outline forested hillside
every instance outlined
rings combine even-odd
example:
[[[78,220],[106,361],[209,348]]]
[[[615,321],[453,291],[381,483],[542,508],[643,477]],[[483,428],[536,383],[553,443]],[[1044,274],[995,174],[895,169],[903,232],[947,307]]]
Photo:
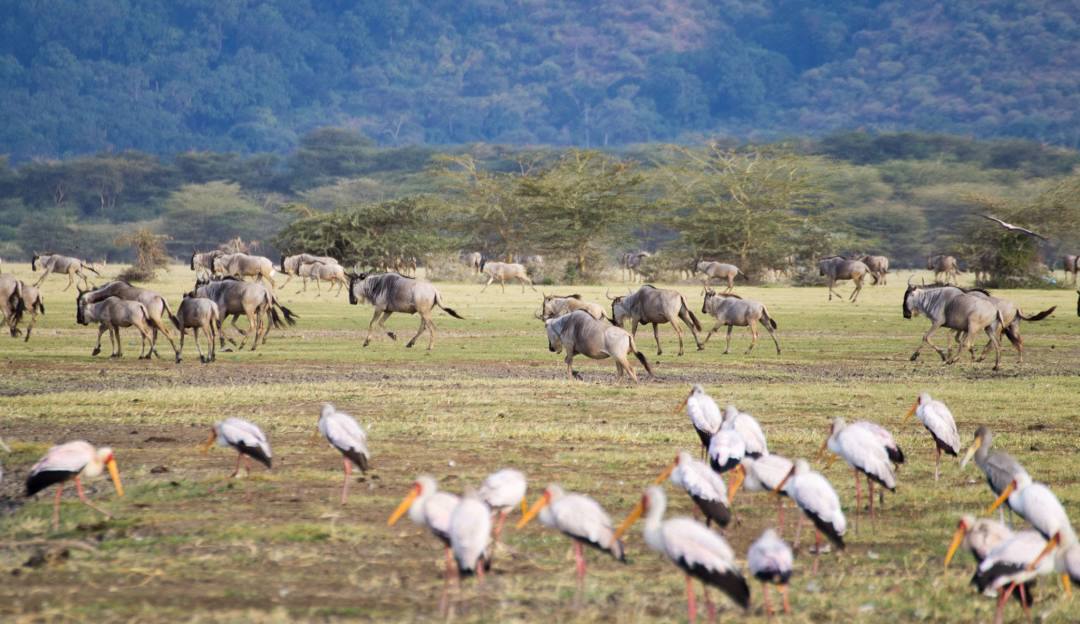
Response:
[[[913,2],[854,0],[672,0],[632,3],[612,0],[370,0],[317,2],[313,0],[0,0],[0,150],[14,161],[133,149],[164,155],[189,150],[286,153],[312,128],[330,125],[353,127],[380,145],[489,143],[607,146],[656,141],[698,141],[702,136],[724,135],[763,139],[862,127],[1020,137],[1074,147],[1080,146],[1080,19],[1072,0]]]

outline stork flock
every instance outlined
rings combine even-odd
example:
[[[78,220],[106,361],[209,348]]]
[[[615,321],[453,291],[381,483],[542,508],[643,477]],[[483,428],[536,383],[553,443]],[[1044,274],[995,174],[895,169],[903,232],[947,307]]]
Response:
[[[435,477],[419,475],[386,523],[392,527],[405,515],[435,536],[445,550],[447,581],[476,575],[481,583],[492,566],[508,515],[520,509],[516,530],[525,528],[534,518],[572,540],[578,586],[584,585],[587,546],[626,563],[625,534],[644,516],[643,542],[685,574],[688,620],[696,622],[697,608],[694,581],[700,581],[710,620],[717,613],[708,591],[714,587],[743,609],[750,608],[750,589],[739,560],[724,531],[734,518],[733,503],[739,489],[776,496],[776,526],[766,526],[746,550],[746,571],[761,583],[764,612],[773,615],[768,586],[777,586],[785,613],[791,612],[788,590],[805,517],[815,526],[812,573],[817,575],[821,555],[846,548],[847,520],[837,491],[824,475],[812,469],[806,459],[792,459],[770,452],[764,430],[754,417],[730,404],[722,411],[701,385],[695,385],[674,413],[685,411],[701,445],[701,460],[682,449],[642,493],[639,501],[617,528],[601,505],[587,494],[564,491],[557,483],[548,484],[530,507],[526,505],[527,479],[522,472],[508,467],[490,474],[479,487],[457,495],[439,489]],[[1015,596],[1026,615],[1031,611],[1033,587],[1040,576],[1059,575],[1065,592],[1071,598],[1071,582],[1080,582],[1080,544],[1063,506],[1047,485],[1035,481],[1013,456],[992,448],[993,435],[981,426],[960,463],[961,470],[973,459],[997,497],[980,519],[969,513],[961,517],[943,561],[946,569],[962,545],[970,550],[978,564],[970,581],[980,592],[997,597],[996,622],[1001,622],[1010,596]],[[897,486],[897,468],[907,460],[889,431],[869,421],[848,422],[835,418],[816,460],[828,451],[846,461],[855,476],[856,519],[862,509],[861,477],[866,479],[869,514],[873,517],[874,485],[894,493]],[[61,493],[71,480],[81,501],[106,517],[110,514],[87,499],[82,481],[108,472],[120,498],[125,494],[113,450],[79,440],[53,447],[31,468],[25,486],[29,497],[55,484],[53,528],[59,530]],[[366,472],[370,461],[366,432],[353,417],[327,403],[321,407],[317,430],[342,456],[344,475],[340,504],[346,504],[353,466]],[[272,453],[268,438],[256,424],[232,416],[213,425],[202,448],[204,453],[215,443],[238,452],[233,478],[255,461],[272,468]],[[916,416],[934,441],[936,481],[940,478],[941,452],[958,458],[962,447],[954,418],[946,405],[922,392],[904,417]],[[687,494],[704,521],[689,517],[664,518],[668,500],[662,485],[667,481]],[[784,499],[790,499],[800,511],[793,546],[784,540]],[[1027,522],[1031,528],[1016,531],[989,516],[1003,505]]]

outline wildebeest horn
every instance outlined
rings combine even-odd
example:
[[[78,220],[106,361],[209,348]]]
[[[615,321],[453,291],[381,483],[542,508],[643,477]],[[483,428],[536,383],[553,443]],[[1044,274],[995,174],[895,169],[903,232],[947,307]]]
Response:
[[[914,274],[912,274],[909,278],[907,282],[908,287],[909,286],[912,286],[912,282],[914,278]]]
[[[615,298],[610,296],[608,289],[605,289],[605,297],[610,300],[614,302]]]

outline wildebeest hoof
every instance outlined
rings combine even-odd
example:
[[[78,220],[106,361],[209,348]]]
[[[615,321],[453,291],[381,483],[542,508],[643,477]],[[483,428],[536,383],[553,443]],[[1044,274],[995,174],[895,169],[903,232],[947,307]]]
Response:
[[[230,348],[226,347],[222,347],[220,350],[223,352],[230,353],[234,351]]]
[[[397,339],[396,334],[393,332],[387,332],[387,334],[392,340],[396,341]]]
[[[92,352],[92,356],[96,356],[100,354],[101,350],[100,348],[95,348]]]
[[[407,348],[412,348],[414,345],[415,344],[411,341],[404,346]]]
[[[572,374],[573,378],[579,381],[584,381],[584,379],[582,375],[577,371],[572,371]]]
[[[910,358],[910,361],[914,362],[915,361],[919,358],[919,354],[918,353],[914,353]]]
[[[182,360],[182,358],[178,356],[175,359],[175,363],[178,364],[180,364]]]
[[[697,348],[698,351],[704,351],[705,349],[705,347],[701,345],[698,345]]]
[[[369,345],[370,341],[371,340],[365,340],[362,345],[362,347],[366,347]]]

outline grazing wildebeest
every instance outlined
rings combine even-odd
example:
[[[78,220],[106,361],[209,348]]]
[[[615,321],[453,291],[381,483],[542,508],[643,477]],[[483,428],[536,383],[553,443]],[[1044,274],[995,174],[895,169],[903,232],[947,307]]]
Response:
[[[636,282],[641,275],[638,270],[643,260],[651,256],[649,252],[642,250],[624,253],[621,258],[621,276],[624,281]]]
[[[876,255],[864,255],[857,259],[864,263],[868,268],[874,284],[887,285],[887,275],[889,267],[889,261],[886,256]]]
[[[653,370],[643,354],[638,350],[634,338],[623,328],[613,326],[606,322],[597,320],[583,310],[576,310],[569,314],[545,321],[549,350],[554,353],[566,352],[565,362],[567,366],[568,375],[573,379],[581,379],[581,375],[572,369],[573,358],[578,354],[584,355],[592,359],[603,359],[611,356],[615,361],[619,380],[626,372],[635,383],[639,380],[627,357],[632,352],[651,377],[655,377]]]
[[[219,250],[213,250],[208,252],[199,252],[193,251],[190,261],[190,269],[195,272],[196,279],[204,278],[209,279],[214,273],[214,260],[218,257],[224,255],[224,252]]]
[[[745,279],[746,276],[736,265],[710,261],[702,261],[697,263],[696,268],[697,272],[703,274],[703,289],[707,289],[711,280],[714,279],[726,280],[727,286],[725,292],[729,293],[733,290],[735,277],[742,274]]]
[[[23,283],[11,275],[0,275],[0,312],[3,316],[5,322],[8,326],[11,337],[16,337],[21,333],[16,327],[26,309],[22,291]]]
[[[220,346],[224,348],[225,335],[223,323],[227,316],[232,315],[231,325],[244,337],[237,348],[242,350],[249,336],[253,338],[252,352],[256,349],[261,337],[264,344],[271,325],[276,328],[283,327],[284,323],[294,326],[297,315],[279,303],[273,293],[260,284],[246,282],[234,277],[226,277],[219,280],[208,281],[202,280],[196,281],[195,287],[187,296],[205,298],[213,300],[219,308],[219,317],[217,325]],[[246,332],[235,325],[240,315],[246,316],[250,326]],[[230,342],[237,343],[229,336]]]
[[[577,310],[583,310],[597,320],[603,320],[605,316],[605,308],[599,304],[582,300],[580,294],[572,294],[567,296],[551,295],[544,294],[542,306],[541,320],[547,320],[569,314]]]
[[[338,265],[339,263],[335,258],[328,256],[317,256],[305,253],[288,256],[282,256],[280,263],[281,270],[287,277],[286,281],[280,286],[283,288],[288,284],[294,276],[300,276],[300,269],[303,265],[317,262],[328,265]],[[306,277],[301,276],[304,281],[304,288],[306,291]]]
[[[651,285],[643,285],[634,293],[613,298],[608,296],[612,303],[612,315],[611,322],[616,325],[622,327],[628,318],[632,324],[631,335],[636,337],[636,332],[639,324],[653,324],[653,332],[657,347],[657,355],[663,355],[658,331],[661,323],[670,323],[677,335],[679,343],[678,355],[684,355],[683,334],[679,320],[688,325],[699,351],[704,349],[697,332],[701,330],[702,326],[687,304],[685,299],[678,291],[657,289]]]
[[[939,276],[943,274],[946,276],[944,283],[957,284],[957,276],[960,272],[956,258],[950,255],[932,255],[927,257],[927,270],[933,270],[935,282],[941,281]]]
[[[177,347],[162,316],[168,317],[175,325],[175,320],[166,300],[160,295],[151,291],[131,285],[123,281],[113,281],[90,291],[80,291],[80,296],[84,302],[91,303],[102,301],[109,297],[118,297],[124,300],[141,302],[146,308],[150,317],[150,323],[152,330],[152,339],[150,347],[150,354],[160,357],[156,349],[156,341],[160,330],[176,352]]]
[[[179,307],[173,321],[180,334],[180,347],[176,354],[175,362],[180,364],[187,328],[193,329],[193,337],[201,362],[206,363],[216,361],[216,347],[217,333],[221,318],[217,304],[210,299],[195,297],[185,294],[184,298]],[[199,344],[199,333],[201,329],[208,344],[208,349],[205,357]]]
[[[306,283],[308,279],[314,280],[316,284],[317,290],[321,295],[320,281],[326,281],[330,282],[330,290],[332,291],[335,284],[339,287],[335,296],[340,295],[341,291],[347,286],[347,278],[343,267],[337,264],[324,264],[320,262],[314,262],[312,263],[302,264],[299,270],[299,275],[304,279],[304,286],[301,292],[306,292]]]
[[[995,361],[994,370],[998,370],[1000,362],[1000,332],[1005,323],[1000,310],[987,298],[964,292],[956,293],[954,289],[941,286],[916,286],[909,283],[903,301],[903,317],[909,319],[921,313],[931,320],[931,327],[924,335],[920,344],[910,359],[916,361],[924,344],[930,346],[948,363],[955,363],[964,351],[970,351],[974,360],[972,347],[975,335],[981,330],[987,333],[995,350]],[[956,357],[949,357],[946,352],[930,342],[930,335],[942,326],[965,333]]]
[[[843,299],[842,295],[833,289],[837,281],[851,279],[856,286],[849,298],[850,302],[855,302],[861,290],[864,277],[871,271],[865,263],[858,260],[851,260],[838,256],[823,257],[819,262],[819,274],[827,278],[828,284],[829,300],[830,302],[834,293],[838,298]]]
[[[62,290],[67,291],[74,283],[74,277],[78,276],[82,281],[84,287],[89,287],[89,281],[83,269],[89,270],[100,277],[100,274],[93,264],[76,258],[53,254],[35,254],[32,259],[32,270],[36,271],[39,265],[43,268],[44,272],[40,278],[32,285],[39,287],[50,273],[65,274],[69,277],[68,285]]]
[[[262,256],[255,256],[242,253],[234,254],[226,254],[216,257],[213,261],[215,273],[242,279],[246,277],[254,277],[256,282],[265,281],[272,292],[275,288],[274,276],[276,272],[270,259]]]
[[[24,342],[29,341],[33,329],[36,323],[38,314],[45,314],[45,308],[42,296],[40,290],[36,287],[20,281],[23,313],[29,310],[30,316],[30,320],[26,328]],[[16,317],[16,326],[20,319]]]
[[[723,326],[727,326],[726,348],[723,354],[729,353],[732,331],[734,326],[748,326],[752,334],[752,342],[745,353],[749,354],[757,343],[758,337],[756,323],[760,322],[773,339],[778,356],[781,351],[774,332],[777,326],[776,322],[769,314],[764,304],[751,300],[745,300],[737,295],[725,293],[717,293],[711,289],[707,289],[703,301],[702,313],[711,315],[717,319],[716,325],[709,331],[704,340],[706,344],[713,333],[717,331]]]
[[[1062,256],[1063,268],[1066,274],[1066,280],[1068,281],[1071,274],[1071,282],[1075,284],[1077,280],[1077,274],[1080,269],[1080,256],[1071,254]]]
[[[484,292],[489,285],[497,279],[500,283],[502,292],[505,292],[505,281],[509,279],[516,279],[521,283],[524,294],[526,284],[535,291],[536,290],[527,274],[526,267],[520,264],[514,263],[492,262],[483,261],[481,265],[481,272],[488,275],[488,280],[480,292]]]
[[[470,267],[474,275],[478,275],[481,273],[481,269],[483,265],[483,255],[479,252],[471,252],[462,254],[462,260],[466,266]]]
[[[376,323],[392,340],[396,340],[396,335],[385,328],[384,322],[394,312],[411,314],[418,313],[421,317],[421,323],[417,333],[405,346],[410,349],[426,328],[429,333],[428,351],[432,350],[436,326],[432,320],[432,311],[436,306],[455,318],[464,319],[457,312],[443,304],[439,291],[430,283],[392,273],[350,275],[349,290],[349,303],[355,305],[363,300],[373,305],[375,312],[369,324],[368,332],[362,346],[367,347],[371,340],[372,328]]]
[[[91,303],[84,300],[84,292],[80,292],[77,302],[77,322],[82,325],[87,325],[93,322],[99,323],[99,331],[95,348],[92,352],[93,357],[101,352],[101,336],[108,330],[110,334],[110,341],[113,348],[111,358],[122,358],[122,344],[119,330],[123,327],[135,327],[141,333],[142,339],[139,359],[151,359],[151,353],[145,348],[151,339],[151,323],[149,313],[144,305],[137,301],[124,300],[118,297],[109,297],[96,303]]]

